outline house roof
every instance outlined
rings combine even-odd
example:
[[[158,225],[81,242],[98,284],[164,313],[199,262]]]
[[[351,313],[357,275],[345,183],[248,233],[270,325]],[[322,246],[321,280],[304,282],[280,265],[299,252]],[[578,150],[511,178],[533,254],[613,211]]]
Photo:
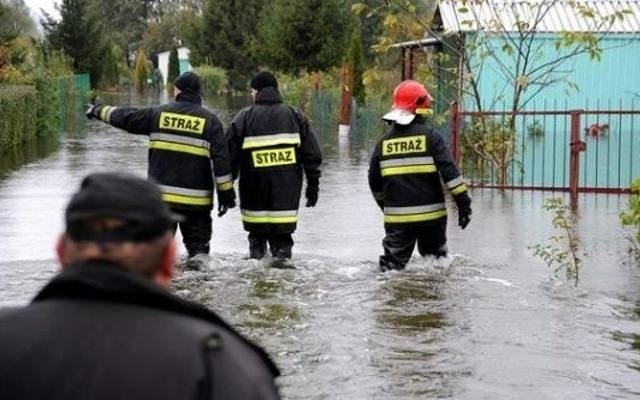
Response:
[[[537,32],[593,32],[640,33],[640,1],[636,0],[472,0],[441,0],[438,5],[435,19],[440,18],[444,32],[471,32],[481,30],[487,32],[510,32],[535,30]],[[611,22],[611,16],[621,13],[622,17]]]

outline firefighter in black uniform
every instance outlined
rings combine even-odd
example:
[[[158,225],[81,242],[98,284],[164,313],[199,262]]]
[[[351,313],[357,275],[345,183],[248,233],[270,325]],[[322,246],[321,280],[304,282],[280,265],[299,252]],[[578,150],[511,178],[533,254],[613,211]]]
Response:
[[[267,242],[274,258],[282,260],[291,258],[293,242],[292,235],[296,228],[298,211],[302,187],[302,176],[304,171],[307,181],[305,194],[307,207],[314,207],[318,199],[320,169],[322,154],[314,134],[305,116],[296,108],[283,104],[275,76],[266,70],[252,77],[251,86],[254,104],[237,113],[230,125],[227,137],[234,178],[239,174],[239,191],[242,219],[245,230],[249,232],[248,238],[251,258],[260,259],[265,257]]]
[[[175,101],[158,107],[138,108],[101,105],[91,106],[87,113],[88,117],[100,120],[130,133],[149,136],[149,159],[148,174],[158,182],[163,193],[163,200],[168,203],[172,210],[186,216],[185,220],[178,224],[189,256],[192,261],[188,265],[197,268],[202,261],[198,255],[209,253],[212,230],[211,210],[213,206],[213,196],[214,182],[218,196],[218,217],[224,215],[228,209],[235,207],[235,197],[227,147],[221,122],[214,114],[201,106],[200,81],[196,74],[188,72],[179,76],[174,83]]]
[[[416,81],[408,80],[398,85],[394,92],[392,110],[382,118],[390,124],[390,129],[376,145],[371,159],[369,171],[369,185],[375,200],[383,212],[386,235],[383,241],[384,255],[379,257],[381,271],[404,268],[412,255],[416,242],[420,255],[447,256],[446,233],[447,215],[442,180],[455,200],[458,211],[459,226],[464,229],[470,221],[471,209],[471,200],[467,192],[467,187],[461,177],[442,136],[426,124],[425,117],[431,113],[431,97],[423,85]]]
[[[159,188],[147,180],[123,173],[98,173],[87,176],[66,208],[66,231],[59,239],[56,251],[63,271],[51,280],[27,307],[0,310],[0,399],[32,400],[39,399],[59,400],[164,399],[255,399],[274,400],[280,398],[274,380],[279,371],[264,351],[244,338],[214,313],[199,305],[174,296],[167,289],[175,269],[176,244],[173,238],[172,223],[176,217],[162,200]]]

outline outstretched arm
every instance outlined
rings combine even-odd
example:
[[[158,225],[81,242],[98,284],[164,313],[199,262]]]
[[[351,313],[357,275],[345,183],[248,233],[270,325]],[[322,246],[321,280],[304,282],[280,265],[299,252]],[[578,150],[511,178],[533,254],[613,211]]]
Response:
[[[88,118],[98,119],[108,124],[133,134],[144,135],[149,135],[151,132],[156,112],[155,108],[147,108],[121,107],[99,104],[91,106],[87,112]]]

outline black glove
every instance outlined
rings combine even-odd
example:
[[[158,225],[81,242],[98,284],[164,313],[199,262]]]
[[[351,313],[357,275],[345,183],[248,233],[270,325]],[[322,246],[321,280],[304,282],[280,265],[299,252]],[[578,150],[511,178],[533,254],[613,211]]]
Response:
[[[307,200],[306,205],[306,207],[314,207],[316,204],[318,200],[318,195],[319,189],[316,187],[310,187],[308,186],[305,192],[305,196]]]
[[[235,191],[232,189],[226,190],[218,192],[218,199],[219,203],[218,208],[218,217],[225,215],[230,208],[234,208],[236,206],[235,199]]]
[[[87,104],[87,109],[85,113],[86,117],[91,120],[92,119],[97,119],[98,117],[97,113],[96,112],[97,107],[101,105],[101,102],[97,99],[97,95],[96,94],[92,92],[91,95],[89,104]]]
[[[471,200],[467,193],[463,191],[463,193],[454,196],[458,211],[458,223],[462,230],[470,223],[472,211],[471,206]]]
[[[98,104],[88,104],[87,107],[87,109],[85,113],[86,116],[89,120],[98,118],[96,114],[95,113],[96,108],[100,105]]]
[[[315,177],[309,178],[307,175],[307,188],[306,186],[305,196],[307,200],[306,207],[314,207],[318,201],[319,183],[319,178]]]

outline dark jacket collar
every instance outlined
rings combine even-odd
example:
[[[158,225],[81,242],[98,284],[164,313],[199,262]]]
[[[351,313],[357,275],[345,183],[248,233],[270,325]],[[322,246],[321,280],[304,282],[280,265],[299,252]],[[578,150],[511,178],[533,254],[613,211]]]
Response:
[[[194,103],[200,105],[202,104],[202,100],[200,96],[196,94],[181,92],[176,97],[176,101],[179,102],[187,102]]]
[[[282,103],[282,98],[280,94],[276,88],[272,87],[266,87],[257,92],[255,99],[255,104],[267,104]]]
[[[261,355],[276,377],[279,373],[278,369],[264,350],[243,337],[222,319],[214,313],[201,305],[184,300],[174,295],[140,275],[126,271],[116,264],[106,261],[94,261],[70,266],[51,280],[37,295],[33,301],[38,302],[53,299],[76,299],[102,301],[129,304],[157,309],[189,316],[207,321],[224,328],[248,344]]]

